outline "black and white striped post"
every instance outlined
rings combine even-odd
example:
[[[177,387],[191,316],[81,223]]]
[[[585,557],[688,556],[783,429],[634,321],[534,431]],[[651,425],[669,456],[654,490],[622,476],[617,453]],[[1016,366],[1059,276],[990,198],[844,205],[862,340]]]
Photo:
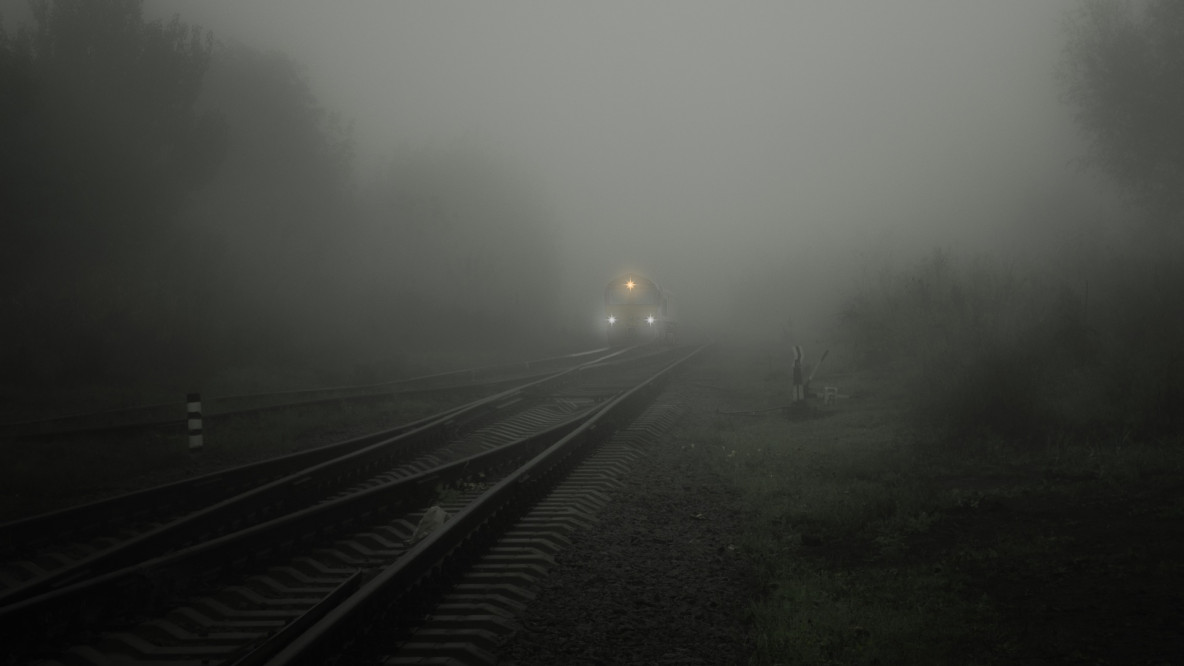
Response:
[[[188,447],[190,451],[199,450],[203,447],[203,429],[200,393],[190,393],[187,398],[188,424]]]
[[[803,371],[802,367],[803,357],[803,352],[800,345],[794,345],[793,349],[794,359],[792,369],[793,401],[795,403],[805,399],[805,389],[803,385]]]

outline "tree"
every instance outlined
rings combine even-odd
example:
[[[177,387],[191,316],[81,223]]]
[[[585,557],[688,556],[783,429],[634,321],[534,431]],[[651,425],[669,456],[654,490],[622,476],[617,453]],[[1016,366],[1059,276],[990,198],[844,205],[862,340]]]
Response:
[[[341,298],[341,244],[350,231],[353,181],[350,129],[318,102],[300,65],[282,53],[261,52],[239,43],[220,46],[213,54],[199,103],[205,108],[215,109],[225,121],[227,140],[225,158],[218,173],[195,197],[186,217],[227,248],[222,263],[211,280],[219,283],[222,297],[217,306],[228,329],[223,336],[223,360],[259,361],[260,357],[308,356],[293,348],[294,338],[301,337],[303,346],[326,337],[323,333]]]
[[[127,364],[113,350],[129,353],[147,349],[143,342],[162,339],[160,308],[176,310],[177,294],[168,277],[183,234],[174,223],[189,194],[218,168],[224,131],[216,115],[199,113],[194,107],[213,44],[209,34],[179,22],[144,22],[141,0],[31,0],[32,22],[11,37],[0,34],[0,175],[0,299],[7,322],[0,363],[7,377],[41,375],[43,380],[55,382],[103,373],[100,366]],[[45,370],[47,365],[73,370]]]
[[[352,147],[349,128],[324,109],[313,94],[300,66],[282,53],[261,53],[240,44],[219,49],[213,56],[201,103],[217,111],[226,121],[228,144],[223,168],[197,198],[206,221],[249,252],[290,250],[294,254],[305,254],[298,261],[306,274],[322,259],[307,255],[323,251],[341,231],[336,225],[352,192]]]
[[[33,187],[8,194],[27,198],[4,201],[7,211],[19,206],[32,223],[90,227],[96,234],[114,230],[109,223],[146,227],[158,226],[182,207],[186,195],[215,171],[220,153],[221,126],[215,116],[197,113],[194,107],[212,47],[212,36],[178,21],[145,23],[142,18],[142,0],[111,0],[100,2],[81,0],[31,1],[34,20],[30,29],[20,31],[11,44],[11,56],[22,66],[26,86],[20,91],[37,114],[28,125],[23,166],[30,174]]]
[[[467,139],[449,148],[398,156],[370,186],[365,198],[364,227],[355,238],[355,279],[365,299],[357,307],[372,314],[370,329],[386,334],[457,345],[502,346],[545,339],[556,318],[560,268],[555,262],[554,239],[544,206],[526,177],[513,163],[477,139]]]
[[[1137,3],[1108,0],[1085,0],[1067,22],[1068,40],[1062,71],[1062,82],[1066,100],[1075,108],[1077,122],[1091,140],[1089,159],[1105,173],[1113,177],[1133,201],[1163,223],[1177,227],[1184,223],[1184,4],[1174,0],[1149,0]]]

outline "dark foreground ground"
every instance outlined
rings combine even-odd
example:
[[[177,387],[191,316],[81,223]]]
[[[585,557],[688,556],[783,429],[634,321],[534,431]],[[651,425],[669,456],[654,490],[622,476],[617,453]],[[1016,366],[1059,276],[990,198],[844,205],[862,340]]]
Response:
[[[791,414],[769,409],[789,402],[787,360],[781,352],[732,352],[724,349],[677,379],[663,399],[684,404],[685,417],[656,444],[601,513],[596,527],[576,535],[499,657],[506,664],[1184,664],[1184,441],[1068,440],[1026,445],[1003,441],[954,441],[913,431],[903,416],[908,404],[886,381],[852,372],[822,376],[815,386],[836,385],[843,399]],[[184,453],[183,442],[6,444],[8,464],[0,473],[0,513],[9,519],[357,434],[358,429],[395,423],[438,410],[440,405],[416,404],[370,413],[285,415],[280,423],[245,423],[235,436],[218,437],[198,459]]]
[[[755,573],[740,551],[745,509],[740,491],[724,482],[716,470],[697,457],[684,455],[675,432],[653,446],[599,516],[597,528],[577,534],[573,545],[556,556],[557,566],[543,582],[541,591],[521,622],[523,628],[502,648],[500,664],[743,664],[751,650],[746,611],[758,591]],[[700,403],[685,386],[669,392],[661,399]]]
[[[563,552],[517,634],[503,647],[501,664],[1178,664],[1184,657],[1184,442],[1058,442],[1034,447],[1005,442],[952,442],[908,431],[901,401],[884,382],[852,374],[830,378],[848,398],[801,413],[757,411],[789,401],[776,358],[723,352],[682,378],[668,396],[687,405],[686,417],[659,443],[601,515],[600,523]]]

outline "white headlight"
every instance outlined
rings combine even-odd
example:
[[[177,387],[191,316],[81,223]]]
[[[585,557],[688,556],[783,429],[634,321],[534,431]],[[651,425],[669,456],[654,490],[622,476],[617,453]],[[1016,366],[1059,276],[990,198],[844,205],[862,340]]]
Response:
[[[651,325],[655,322],[655,318],[652,315],[647,317],[647,322]]]
[[[615,324],[616,320],[615,316],[608,316],[608,321],[610,325]]]

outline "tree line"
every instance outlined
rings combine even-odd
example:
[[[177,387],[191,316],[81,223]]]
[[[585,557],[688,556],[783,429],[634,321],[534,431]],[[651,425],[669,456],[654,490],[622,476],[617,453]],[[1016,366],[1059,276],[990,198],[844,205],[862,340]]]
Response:
[[[1184,217],[1184,4],[1171,0],[1132,2],[1084,0],[1070,14],[1059,84],[1089,147],[1084,163],[1113,180],[1130,204],[1122,230],[1084,240],[1078,248],[1062,248],[1070,268],[1061,271],[1007,269],[989,261],[959,261],[940,251],[915,266],[878,275],[844,305],[839,327],[861,364],[891,371],[905,390],[915,413],[924,424],[939,423],[955,443],[978,437],[1043,443],[1069,441],[1122,445],[1131,439],[1177,441],[1184,426],[1184,351],[1184,263],[1181,258]]]
[[[0,266],[0,389],[11,399],[81,387],[138,386],[146,390],[188,390],[235,373],[279,375],[317,368],[318,377],[301,376],[297,381],[347,381],[355,364],[397,357],[407,346],[446,347],[538,342],[555,307],[556,272],[542,209],[524,179],[511,176],[496,156],[476,146],[392,155],[390,167],[363,184],[355,170],[351,127],[317,100],[299,64],[287,56],[219,42],[211,32],[182,22],[145,20],[141,0],[32,0],[29,24],[0,28]]]

